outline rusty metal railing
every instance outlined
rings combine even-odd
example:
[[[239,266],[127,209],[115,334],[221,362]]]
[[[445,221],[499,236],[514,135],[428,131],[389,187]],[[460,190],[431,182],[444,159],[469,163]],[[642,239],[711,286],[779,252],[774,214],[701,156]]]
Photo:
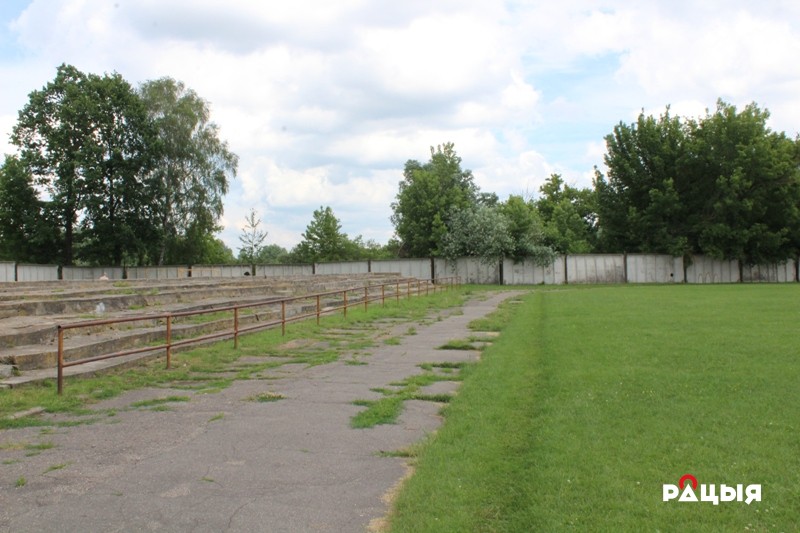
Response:
[[[164,350],[166,355],[166,368],[170,370],[173,348],[233,337],[234,349],[238,349],[240,335],[274,327],[281,326],[281,334],[285,335],[287,323],[315,317],[318,325],[321,316],[342,310],[346,319],[348,308],[363,305],[366,312],[370,303],[380,300],[382,305],[393,295],[397,302],[405,292],[406,298],[447,289],[461,284],[460,277],[449,277],[432,280],[421,280],[414,278],[406,278],[386,283],[347,288],[324,292],[283,298],[272,298],[261,301],[199,310],[84,321],[57,325],[57,390],[59,395],[63,394],[64,378],[64,369],[83,364],[131,355]],[[64,354],[64,331],[145,321],[164,322],[164,343],[151,345],[94,356],[66,361]],[[176,318],[232,312],[233,316],[233,327],[190,338],[173,340],[173,326]],[[241,310],[276,307],[268,313],[269,319],[261,322],[256,312],[257,324],[241,327]],[[309,299],[312,304],[300,307],[298,313],[287,314],[287,304],[295,304]],[[322,306],[326,299],[335,299],[330,305]],[[356,294],[355,299],[348,299],[348,294]],[[387,296],[387,287],[393,289]]]

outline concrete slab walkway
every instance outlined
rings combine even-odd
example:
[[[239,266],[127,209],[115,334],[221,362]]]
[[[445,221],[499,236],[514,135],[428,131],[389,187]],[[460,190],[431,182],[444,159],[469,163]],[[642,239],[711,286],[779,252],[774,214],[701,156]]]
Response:
[[[424,437],[441,423],[436,402],[408,401],[398,424],[352,430],[349,419],[363,408],[351,404],[355,399],[377,399],[381,395],[371,390],[422,372],[419,363],[477,359],[479,352],[435,349],[449,340],[469,337],[468,323],[493,311],[501,301],[517,293],[504,292],[469,301],[460,313],[426,325],[414,325],[417,334],[404,336],[399,345],[382,345],[372,349],[364,365],[348,365],[341,361],[311,368],[291,364],[274,370],[269,380],[237,381],[218,394],[198,394],[160,389],[137,390],[96,405],[101,419],[92,424],[56,429],[25,428],[0,432],[0,532],[82,531],[303,532],[363,532],[389,509],[382,497],[405,475],[407,467],[402,458],[380,456],[378,452],[402,449]],[[135,401],[164,397],[170,394],[191,395],[190,401],[170,403],[170,410],[126,409]],[[282,400],[264,403],[251,400],[255,395],[267,392],[282,395]],[[437,391],[446,390],[449,385],[438,383]]]

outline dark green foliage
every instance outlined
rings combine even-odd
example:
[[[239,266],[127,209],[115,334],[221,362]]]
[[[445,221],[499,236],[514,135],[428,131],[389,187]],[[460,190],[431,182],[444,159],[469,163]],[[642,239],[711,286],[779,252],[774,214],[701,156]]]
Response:
[[[675,255],[706,254],[719,258],[739,260],[745,264],[770,263],[796,256],[800,250],[800,174],[797,142],[771,130],[765,125],[770,113],[751,103],[738,113],[734,106],[719,101],[715,112],[699,120],[683,121],[666,113],[657,119],[642,115],[631,125],[619,124],[606,139],[608,150],[605,160],[609,171],[607,177],[597,171],[595,180],[600,224],[600,247],[607,251],[667,253]]]
[[[158,228],[156,236],[148,253],[152,261],[159,264],[172,263],[199,263],[201,258],[210,255],[217,255],[212,234],[219,230],[217,223],[223,211],[223,199],[228,190],[228,180],[236,175],[239,157],[230,151],[226,142],[220,139],[218,126],[210,120],[210,110],[207,102],[181,82],[166,77],[145,83],[138,89],[156,131],[155,157],[157,162],[148,176],[160,193],[153,198]]]
[[[20,160],[15,157],[7,156],[0,170],[0,259],[20,262],[47,263],[59,260],[59,234],[49,203],[40,201],[33,185],[33,178]]]
[[[168,78],[145,83],[139,94],[118,74],[88,75],[65,63],[58,68],[55,79],[29,95],[29,101],[21,111],[10,140],[20,148],[21,170],[12,164],[4,173],[1,228],[3,240],[0,249],[14,250],[14,259],[27,261],[118,265],[163,263],[166,258],[182,263],[197,263],[210,259],[228,263],[233,256],[213,235],[222,212],[222,197],[227,191],[227,178],[236,172],[237,158],[218,137],[218,127],[209,122],[208,104],[178,82]],[[41,202],[34,185],[45,187],[49,201]],[[24,236],[28,246],[18,246]]]
[[[461,158],[456,154],[453,143],[448,143],[431,150],[431,160],[424,164],[411,159],[405,164],[404,179],[400,182],[396,202],[392,203],[393,214],[391,218],[402,245],[401,250],[402,255],[412,257],[425,257],[442,255],[443,240],[447,232],[447,221],[451,212],[476,205],[478,190],[474,183],[471,170],[461,170]]]
[[[560,175],[554,174],[539,188],[540,196],[535,202],[535,207],[544,227],[544,243],[560,253],[589,253],[595,250],[597,242],[597,209],[595,192],[589,188],[578,189],[564,183]]]
[[[303,239],[295,248],[292,253],[292,260],[301,263],[310,263],[326,261],[337,261],[355,259],[355,246],[341,230],[341,224],[331,208],[327,206],[314,211],[313,218],[302,235]]]

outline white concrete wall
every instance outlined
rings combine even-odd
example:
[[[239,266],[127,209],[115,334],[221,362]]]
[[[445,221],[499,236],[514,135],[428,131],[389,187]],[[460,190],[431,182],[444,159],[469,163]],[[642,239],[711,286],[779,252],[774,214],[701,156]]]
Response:
[[[191,269],[191,278],[231,278],[244,277],[246,272],[250,274],[251,267],[248,265],[193,265]]]
[[[104,275],[111,280],[118,280],[123,279],[124,268],[120,267],[84,267],[66,266],[62,268],[62,280],[98,280]]]
[[[315,273],[324,275],[331,274],[361,274],[369,272],[369,261],[348,261],[345,262],[319,263],[315,265]]]
[[[399,273],[401,276],[422,279],[430,279],[431,275],[431,260],[426,258],[424,259],[403,259],[381,260],[373,260],[371,263],[371,272],[376,273]]]
[[[678,283],[683,282],[683,258],[669,255],[637,254],[627,254],[627,283]]]
[[[12,262],[0,262],[0,282],[12,282],[16,281],[16,263]]]
[[[558,256],[553,263],[545,267],[536,265],[533,261],[528,259],[519,261],[509,258],[505,258],[503,262],[503,272],[504,284],[511,285],[538,284],[545,284],[547,285],[564,283],[564,256]]]
[[[277,277],[300,276],[309,276],[313,274],[313,267],[309,264],[297,264],[293,265],[256,265],[256,276],[265,277]]]
[[[690,264],[686,266],[686,283],[734,283],[739,281],[739,272],[738,261],[733,260],[731,261],[718,260],[704,256],[692,256]]]
[[[794,260],[790,260],[782,263],[766,265],[743,266],[742,271],[742,280],[746,282],[791,282],[796,281],[796,264]]]
[[[40,265],[16,264],[17,277],[17,281],[23,282],[34,281],[58,281],[58,266],[54,265]]]
[[[158,267],[127,267],[128,279],[145,279],[150,280],[173,279],[182,279],[188,277],[189,268],[186,266],[162,266]]]
[[[586,284],[625,283],[625,275],[624,254],[583,254],[581,255],[568,255],[566,260],[567,266],[567,283]]]
[[[497,284],[500,282],[499,269],[499,263],[487,264],[474,257],[467,257],[451,261],[440,259],[435,260],[435,278],[443,278],[457,276],[461,278],[461,283],[482,284]]]

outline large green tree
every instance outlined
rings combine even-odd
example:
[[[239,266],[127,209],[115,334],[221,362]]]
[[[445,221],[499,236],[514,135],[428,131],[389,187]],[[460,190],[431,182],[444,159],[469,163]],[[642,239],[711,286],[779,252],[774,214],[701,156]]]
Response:
[[[580,189],[566,184],[559,174],[552,174],[539,189],[540,194],[533,205],[541,220],[544,242],[558,252],[564,254],[589,253],[595,250],[597,242],[596,205],[596,196],[594,190],[587,188]]]
[[[0,259],[20,262],[47,263],[59,260],[59,250],[58,246],[59,236],[58,226],[54,223],[49,203],[41,201],[33,185],[33,177],[23,163],[17,157],[7,156],[0,170]]]
[[[117,73],[101,77],[91,74],[87,75],[84,95],[92,101],[90,139],[84,142],[78,154],[84,180],[83,215],[80,225],[80,246],[77,256],[89,263],[121,265],[123,261],[136,262],[155,234],[153,201],[157,196],[157,190],[148,175],[153,159],[153,131],[142,102],[129,83]]]
[[[689,155],[687,148],[687,130],[680,118],[671,116],[668,110],[658,118],[640,114],[636,122],[629,125],[621,123],[614,127],[613,133],[605,137],[607,148],[605,162],[608,172],[606,177],[596,169],[595,188],[597,195],[601,250],[612,252],[647,252],[680,255],[692,251],[687,240],[686,214],[689,207],[679,193],[692,178],[686,172]]]
[[[223,199],[229,188],[229,180],[235,177],[238,165],[238,156],[230,151],[227,143],[220,139],[218,126],[210,120],[210,110],[207,102],[182,83],[171,78],[163,78],[144,83],[138,90],[156,130],[157,143],[154,152],[157,161],[152,168],[150,176],[157,185],[158,194],[155,200],[155,217],[158,222],[158,233],[151,252],[154,262],[162,265],[165,261],[190,262],[192,257],[183,257],[175,251],[168,253],[170,247],[187,251],[185,240],[191,235],[210,236],[219,229],[218,222],[223,210]]]
[[[140,180],[147,166],[150,153],[149,124],[140,100],[130,86],[119,74],[87,75],[72,66],[64,64],[58,67],[55,79],[41,89],[30,93],[28,102],[21,111],[11,139],[20,148],[22,160],[41,186],[46,188],[56,215],[56,223],[61,229],[62,263],[69,265],[77,258],[87,262],[120,264],[127,253],[134,254],[148,236],[141,230],[149,225],[148,209],[154,191]]]
[[[393,214],[391,218],[397,235],[401,242],[401,253],[406,256],[421,257],[442,255],[445,235],[447,234],[447,221],[452,212],[473,207],[477,203],[478,189],[474,182],[471,171],[461,169],[461,159],[456,153],[452,142],[431,149],[431,158],[425,165],[415,160],[410,160],[405,164],[404,179],[400,182],[396,201],[392,204]]]
[[[80,161],[80,153],[91,134],[91,109],[95,106],[85,92],[86,75],[71,65],[62,64],[58,67],[55,79],[41,89],[30,93],[29,101],[19,113],[18,121],[13,130],[11,141],[20,148],[22,159],[39,184],[45,187],[57,209],[56,222],[62,229],[62,260],[65,265],[73,264],[73,249],[75,229],[85,193],[84,178]]]
[[[796,256],[800,250],[800,161],[797,142],[767,128],[768,112],[751,103],[741,111],[720,100],[715,111],[697,120],[681,120],[666,113],[658,119],[641,114],[635,124],[618,124],[607,138],[606,177],[598,170],[595,178],[601,247],[608,251],[653,252],[677,255],[699,253],[725,259],[736,259],[745,264],[770,263]]]
[[[688,237],[698,250],[716,257],[739,260],[745,264],[769,263],[797,256],[800,251],[800,159],[798,155],[798,142],[767,128],[769,112],[752,103],[740,111],[733,106],[720,101],[715,112],[695,123],[690,123],[690,158],[689,173],[693,178],[682,195],[687,199],[689,228]]]
[[[508,220],[497,207],[481,205],[458,210],[452,212],[448,220],[448,231],[443,240],[441,247],[442,255],[449,259],[456,259],[460,257],[477,257],[488,263],[495,263],[508,255],[515,245],[510,232]]]
[[[507,201],[501,203],[491,202],[487,204],[481,203],[472,207],[451,212],[448,222],[448,232],[445,237],[442,248],[443,255],[449,259],[455,259],[459,257],[477,257],[487,263],[495,263],[506,258],[517,260],[528,258],[541,265],[550,265],[556,256],[553,249],[545,244],[541,222],[533,205],[524,201],[521,196],[511,195]]]

